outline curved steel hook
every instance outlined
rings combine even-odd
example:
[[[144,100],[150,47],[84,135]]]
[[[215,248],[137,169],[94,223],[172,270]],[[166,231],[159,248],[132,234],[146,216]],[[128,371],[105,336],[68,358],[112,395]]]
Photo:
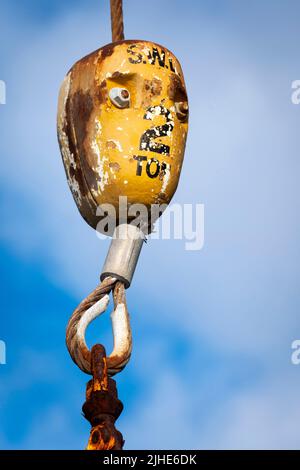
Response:
[[[108,375],[112,376],[121,371],[126,365],[130,359],[132,348],[132,337],[128,312],[126,302],[124,285],[115,278],[110,277],[105,279],[95,291],[82,302],[74,312],[68,324],[67,328],[66,341],[69,352],[73,360],[84,373],[92,374],[91,365],[91,353],[86,343],[85,337],[85,333],[88,326],[93,320],[104,313],[109,303],[109,297],[108,293],[113,289],[114,309],[111,314],[114,344],[113,351],[107,358]]]

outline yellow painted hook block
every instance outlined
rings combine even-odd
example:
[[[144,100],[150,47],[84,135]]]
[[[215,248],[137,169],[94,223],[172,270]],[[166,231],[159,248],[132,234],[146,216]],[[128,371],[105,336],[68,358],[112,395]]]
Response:
[[[150,210],[152,204],[168,204],[177,188],[184,155],[188,126],[188,101],[182,69],[177,59],[169,50],[155,43],[139,40],[126,40],[107,45],[78,61],[71,69],[65,78],[60,91],[58,110],[58,134],[61,151],[69,185],[81,215],[95,229],[100,218],[95,214],[99,205],[110,203],[118,212],[119,196],[126,196],[129,206],[133,204],[143,204]]]

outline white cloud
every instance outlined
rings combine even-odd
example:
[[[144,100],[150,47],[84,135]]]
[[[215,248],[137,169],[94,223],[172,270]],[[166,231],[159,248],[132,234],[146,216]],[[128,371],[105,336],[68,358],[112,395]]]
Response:
[[[295,366],[288,364],[285,371],[279,374],[265,370],[259,380],[251,378],[253,372],[249,367],[249,363],[245,361],[245,367],[249,369],[249,380],[240,381],[240,372],[234,378],[233,367],[219,368],[213,365],[209,374],[195,362],[194,373],[199,366],[199,372],[191,376],[190,371],[173,361],[166,359],[164,347],[158,341],[154,341],[144,348],[142,358],[134,364],[139,376],[138,381],[146,378],[142,371],[146,369],[148,380],[143,391],[128,411],[125,419],[120,418],[120,427],[126,439],[126,448],[173,449],[299,449],[298,428],[299,417],[298,398],[300,382],[299,369]]]
[[[84,442],[84,436],[80,434],[76,428],[75,424],[70,418],[70,414],[66,409],[65,404],[62,403],[57,405],[53,405],[42,411],[33,419],[30,430],[19,448],[27,450],[30,449],[34,450],[39,449],[44,450],[53,449],[53,442],[59,443],[59,449],[75,449],[77,450],[84,449],[87,442]]]
[[[276,377],[270,377],[254,389],[249,388],[241,393],[234,395],[220,415],[215,417],[214,424],[210,427],[215,430],[215,439],[211,436],[209,447],[214,448],[214,439],[217,448],[226,449],[299,449],[298,426],[300,415],[298,404],[299,389],[300,383],[298,370],[294,370],[293,373],[286,373]],[[222,429],[218,432],[217,422],[222,423]]]
[[[46,383],[60,379],[61,375],[61,368],[52,353],[31,350],[27,348],[22,348],[15,363],[13,368],[8,367],[8,365],[3,366],[3,372],[8,371],[2,376],[1,381],[0,396],[2,407],[14,391],[21,392],[28,389],[35,382]]]

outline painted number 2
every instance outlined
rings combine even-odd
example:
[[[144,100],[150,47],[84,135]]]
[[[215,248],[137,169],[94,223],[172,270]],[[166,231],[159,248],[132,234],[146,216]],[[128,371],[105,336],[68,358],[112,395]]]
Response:
[[[159,137],[170,136],[172,131],[174,127],[174,123],[171,112],[168,109],[161,105],[151,106],[147,109],[143,119],[151,120],[160,115],[165,117],[166,123],[162,125],[153,127],[145,131],[142,135],[140,141],[140,150],[149,151],[155,152],[164,155],[169,155],[170,151],[170,146],[156,141]]]

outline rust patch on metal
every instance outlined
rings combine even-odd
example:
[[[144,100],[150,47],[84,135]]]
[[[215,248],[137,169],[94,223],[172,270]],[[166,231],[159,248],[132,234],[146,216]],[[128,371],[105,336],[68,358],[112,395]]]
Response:
[[[98,164],[98,158],[89,143],[95,138],[95,119],[99,111],[100,105],[107,100],[107,85],[106,80],[102,81],[99,87],[94,86],[94,76],[90,77],[87,73],[83,79],[84,69],[83,64],[81,61],[72,72],[72,77],[75,76],[74,83],[71,94],[69,97],[68,110],[69,108],[68,119],[71,121],[76,143],[75,148],[76,153],[83,171],[84,178],[86,179],[89,188],[97,190],[100,176],[95,174],[95,169]],[[89,91],[83,91],[87,88],[88,84],[92,84],[88,88]],[[80,86],[84,80],[84,89]]]
[[[165,170],[161,170],[163,171],[160,171],[159,175],[159,179],[162,180],[163,180],[163,179],[165,175]]]
[[[161,192],[160,192],[157,197],[157,200],[160,202],[166,202],[168,203],[169,201],[165,193]]]
[[[95,180],[95,176],[92,167],[97,166],[96,158],[89,148],[86,148],[86,141],[90,132],[89,127],[94,125],[90,123],[94,108],[94,98],[88,93],[84,93],[78,89],[72,97],[71,106],[71,119],[75,132],[76,136],[77,150],[86,178],[93,187],[97,187]]]
[[[97,96],[98,102],[99,105],[103,103],[107,100],[108,94],[107,85],[107,81],[105,80],[103,80],[100,84]]]
[[[119,163],[115,162],[110,162],[109,165],[109,169],[110,167],[113,171],[117,172],[120,171],[121,167],[120,167]]]
[[[76,130],[76,134],[79,150],[84,150],[81,148],[87,135],[87,128],[90,117],[93,111],[94,103],[93,98],[88,94],[86,94],[80,91],[76,91],[72,98],[72,114],[71,118],[73,123]]]
[[[129,75],[118,71],[116,71],[111,75],[111,79],[116,80],[116,81],[121,80],[121,81],[125,79],[127,79],[128,76]]]
[[[107,57],[111,56],[113,54],[116,43],[111,43],[101,48],[101,59],[105,59]]]
[[[111,140],[108,140],[106,143],[107,150],[108,149],[115,149],[117,146],[115,142]]]
[[[168,88],[168,95],[170,99],[171,100],[175,102],[180,102],[187,101],[187,94],[184,85],[181,80],[176,74],[172,74],[170,77],[170,82]]]
[[[74,156],[76,162],[76,157],[78,154],[76,146],[74,142],[74,137],[69,118],[70,112],[70,98],[68,97],[66,104],[66,109],[67,119],[64,120],[64,124],[63,129],[68,139],[68,144],[70,153]],[[81,192],[82,196],[86,196],[88,191],[85,182],[80,168],[78,168],[78,165],[73,165],[69,164],[69,170],[70,176],[75,178],[78,184],[80,192]]]
[[[158,96],[161,94],[162,90],[162,84],[161,80],[155,78],[151,80],[144,79],[143,90],[143,96],[142,107],[146,107],[145,108],[149,107],[152,103],[152,99],[154,96]]]

